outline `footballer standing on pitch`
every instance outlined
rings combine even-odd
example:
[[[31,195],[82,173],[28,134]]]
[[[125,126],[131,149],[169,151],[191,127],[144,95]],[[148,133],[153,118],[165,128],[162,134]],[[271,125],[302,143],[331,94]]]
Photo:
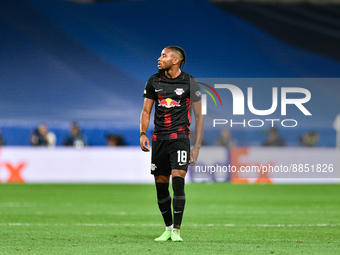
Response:
[[[155,126],[152,139],[151,172],[154,175],[158,201],[158,205],[163,217],[166,228],[165,232],[154,241],[165,241],[171,238],[172,241],[184,241],[180,236],[180,228],[184,211],[185,197],[184,186],[188,165],[193,166],[197,160],[202,139],[204,126],[204,118],[201,112],[201,95],[198,83],[194,77],[183,71],[180,68],[184,67],[186,60],[186,55],[184,50],[177,46],[169,46],[164,48],[158,61],[159,72],[151,76],[145,85],[144,96],[144,103],[140,118],[140,146],[143,151],[149,151],[149,140],[145,134],[149,125],[151,111],[155,102],[155,113],[154,122]],[[195,117],[195,130],[196,138],[194,147],[190,150],[190,138],[191,108],[192,106]],[[171,207],[171,197],[169,191],[169,185],[170,175],[172,175],[173,201],[173,218]]]

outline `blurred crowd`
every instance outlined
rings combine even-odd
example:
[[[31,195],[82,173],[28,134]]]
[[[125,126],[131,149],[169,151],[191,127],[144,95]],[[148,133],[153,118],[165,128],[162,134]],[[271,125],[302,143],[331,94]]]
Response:
[[[30,145],[35,146],[46,146],[53,147],[57,145],[57,137],[55,133],[51,131],[49,131],[48,126],[44,123],[40,123],[31,133],[29,137],[29,141]],[[88,145],[87,139],[79,126],[76,122],[72,122],[70,126],[69,133],[64,139],[62,143],[63,146],[70,146],[78,148],[82,148]],[[105,135],[106,146],[121,146],[125,145],[124,139],[122,136],[111,133]],[[6,145],[6,141],[2,134],[0,129],[0,146]]]
[[[281,147],[286,146],[285,139],[280,136],[277,128],[276,127],[272,127],[266,132],[267,134],[266,139],[262,142],[262,146]],[[214,144],[217,146],[223,146],[229,149],[232,148],[237,145],[237,141],[234,139],[232,137],[231,131],[228,129],[222,129]],[[317,143],[319,139],[319,135],[318,132],[314,131],[307,131],[309,132],[304,132],[299,138],[299,142],[300,146],[305,147],[312,147],[317,146]]]
[[[53,147],[57,145],[57,135],[49,130],[47,125],[45,123],[41,123],[30,133],[29,140],[30,145],[35,146],[48,146]],[[62,143],[58,143],[64,146],[72,146],[78,148],[82,148],[89,145],[87,139],[86,135],[84,135],[78,123],[72,122],[70,126],[68,135],[63,138]],[[232,137],[232,133],[230,129],[226,128],[221,130],[216,139],[209,143],[203,139],[202,146],[210,145],[223,146],[230,149],[238,145],[236,139]],[[286,145],[285,139],[280,136],[277,127],[272,127],[266,131],[266,137],[261,144],[263,146],[272,146],[281,147]],[[319,138],[319,133],[315,131],[309,131],[301,134],[298,141],[300,146],[307,147],[312,147],[317,146]],[[122,146],[126,145],[123,136],[112,133],[106,133],[104,138],[106,146]],[[6,145],[6,139],[2,135],[0,129],[0,146]],[[192,132],[190,141],[194,143],[195,139],[195,134]]]

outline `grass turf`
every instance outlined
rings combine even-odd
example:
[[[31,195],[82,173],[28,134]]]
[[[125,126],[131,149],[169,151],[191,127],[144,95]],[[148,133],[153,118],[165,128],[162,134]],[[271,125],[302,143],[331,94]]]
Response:
[[[233,185],[228,183],[198,184],[193,183],[186,186],[187,201],[181,233],[184,243],[174,243],[170,241],[158,243],[152,240],[164,231],[162,219],[157,207],[155,189],[154,185],[0,185],[0,254],[166,254],[340,254],[340,207],[340,185]]]

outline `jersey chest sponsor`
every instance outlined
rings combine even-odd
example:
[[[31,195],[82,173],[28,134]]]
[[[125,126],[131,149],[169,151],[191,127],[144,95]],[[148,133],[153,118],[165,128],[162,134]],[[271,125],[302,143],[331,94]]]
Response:
[[[159,107],[169,108],[180,107],[190,95],[189,91],[190,87],[188,83],[184,82],[179,82],[174,84],[170,84],[162,82],[158,83],[158,82],[154,84],[154,90],[157,97],[158,102],[157,102]]]
[[[180,100],[177,101],[170,98],[165,98],[167,99],[158,99],[158,106],[168,108],[177,107],[181,106],[180,104]]]
[[[158,106],[167,108],[178,107],[185,103],[186,99],[187,98],[188,98],[189,93],[186,93],[186,90],[183,88],[167,88],[166,90],[164,89],[158,92],[157,94],[158,102]]]

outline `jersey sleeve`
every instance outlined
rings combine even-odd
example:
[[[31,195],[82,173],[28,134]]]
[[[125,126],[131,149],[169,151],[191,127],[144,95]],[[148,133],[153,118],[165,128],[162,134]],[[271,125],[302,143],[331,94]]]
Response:
[[[192,102],[196,102],[200,100],[201,100],[201,93],[199,85],[197,81],[194,77],[191,77],[190,82],[190,101]]]
[[[153,77],[154,76],[150,77],[148,81],[147,81],[145,86],[144,93],[143,97],[150,99],[155,100],[155,91],[153,87]]]

